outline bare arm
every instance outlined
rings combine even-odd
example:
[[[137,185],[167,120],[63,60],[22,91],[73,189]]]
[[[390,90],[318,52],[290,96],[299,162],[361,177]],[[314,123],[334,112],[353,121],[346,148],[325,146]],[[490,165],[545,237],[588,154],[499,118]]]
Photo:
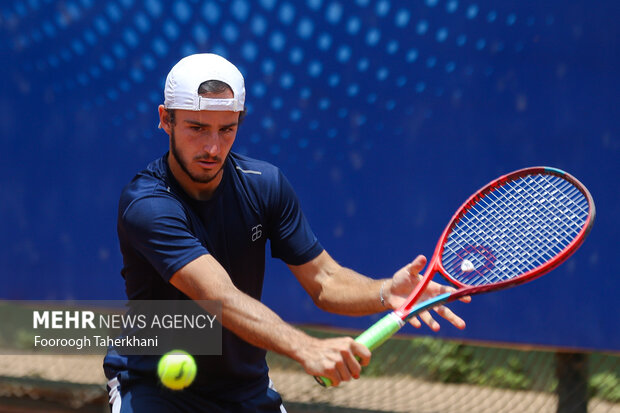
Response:
[[[331,339],[320,339],[314,338],[286,323],[275,313],[259,301],[242,292],[235,287],[225,269],[210,255],[204,255],[188,264],[172,276],[170,282],[189,297],[195,300],[216,300],[222,302],[222,325],[250,344],[285,355],[299,362],[309,374],[329,377],[336,385],[344,380],[349,380],[353,377],[359,377],[361,367],[355,357],[359,357],[363,366],[370,361],[370,352],[362,345],[347,337]]]
[[[324,250],[318,257],[303,265],[289,267],[304,288],[313,299],[316,305],[323,310],[344,315],[366,315],[397,308],[402,304],[419,281],[419,273],[427,263],[425,257],[419,256],[410,263],[396,272],[392,278],[378,280],[372,279],[340,265]],[[465,328],[465,322],[445,306],[441,306],[434,310],[440,315],[458,328]],[[450,291],[455,289],[431,281],[425,291],[421,300]],[[440,327],[428,311],[419,316],[431,329],[437,331]],[[416,328],[422,325],[416,317],[409,322]],[[467,302],[471,301],[468,297],[461,300]]]
[[[288,265],[290,269],[318,307],[329,312],[353,316],[358,316],[372,314],[388,309],[381,304],[380,293],[382,284],[389,280],[376,280],[362,275],[337,263],[327,252],[323,251],[320,255],[306,264],[296,266]],[[387,290],[384,284],[384,294],[387,295]]]

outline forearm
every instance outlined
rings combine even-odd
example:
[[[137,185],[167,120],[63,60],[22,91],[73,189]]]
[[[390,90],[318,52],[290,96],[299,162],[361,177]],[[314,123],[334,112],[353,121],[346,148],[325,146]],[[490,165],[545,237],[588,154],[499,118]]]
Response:
[[[367,365],[370,359],[370,352],[362,345],[356,342],[350,337],[344,337],[325,339],[318,339],[310,336],[286,323],[276,314],[260,302],[232,287],[220,290],[213,295],[207,294],[209,299],[219,299],[222,303],[222,322],[224,326],[244,340],[254,345],[286,356],[298,362],[308,374],[327,377],[336,385],[341,381],[359,377],[361,369],[360,364]]]
[[[329,274],[323,277],[321,291],[316,300],[317,305],[321,308],[327,311],[339,314],[354,316],[366,315],[381,312],[386,310],[386,302],[389,292],[390,280],[386,279],[376,280],[365,276],[345,267],[340,267]]]
[[[300,363],[308,374],[327,377],[336,385],[343,380],[349,380],[353,377],[358,377],[361,370],[360,362],[366,366],[370,359],[370,352],[361,344],[356,342],[350,337],[319,339],[310,336],[283,321],[279,316],[259,301],[237,289],[222,266],[211,255],[204,255],[191,262],[174,274],[169,282],[190,298],[197,301],[208,300],[216,300],[222,302],[222,325],[248,343],[286,356]]]
[[[211,255],[205,255],[190,263],[173,275],[170,282],[177,288],[190,298],[197,301],[208,300],[218,301],[222,303],[222,325],[245,341],[256,346],[288,356],[296,360],[300,360],[299,349],[311,345],[314,338],[286,323],[275,313],[259,301],[237,289],[219,263]]]
[[[237,290],[224,292],[218,298],[222,303],[222,325],[245,341],[258,347],[287,356],[299,362],[303,359],[302,351],[310,346],[315,339],[284,321],[274,312],[259,301]]]
[[[320,255],[309,262],[298,266],[288,265],[291,270],[319,308],[331,312],[344,315],[356,316],[372,314],[386,310],[391,286],[391,279],[376,280],[358,273],[337,263],[327,252],[323,251]]]

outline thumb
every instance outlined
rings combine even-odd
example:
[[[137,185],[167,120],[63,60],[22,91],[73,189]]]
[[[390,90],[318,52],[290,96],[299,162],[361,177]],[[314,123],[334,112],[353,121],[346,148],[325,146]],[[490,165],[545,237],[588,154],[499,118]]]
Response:
[[[426,257],[422,255],[418,255],[411,263],[408,267],[409,274],[413,276],[417,276],[423,269],[426,265],[427,261]]]

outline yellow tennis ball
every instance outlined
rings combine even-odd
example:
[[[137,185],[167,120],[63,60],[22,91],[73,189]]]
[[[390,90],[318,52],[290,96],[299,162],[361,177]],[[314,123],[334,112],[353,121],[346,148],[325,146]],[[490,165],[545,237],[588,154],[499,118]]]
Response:
[[[188,353],[182,350],[172,350],[162,356],[158,364],[158,375],[162,383],[167,387],[173,390],[180,390],[189,386],[193,381],[196,375],[197,367],[194,358]]]

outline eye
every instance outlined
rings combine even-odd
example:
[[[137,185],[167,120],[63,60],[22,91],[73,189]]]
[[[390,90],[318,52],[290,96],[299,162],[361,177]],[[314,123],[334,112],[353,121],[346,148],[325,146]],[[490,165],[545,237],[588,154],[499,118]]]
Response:
[[[201,127],[199,126],[190,126],[189,128],[193,131],[200,131],[201,129]]]

